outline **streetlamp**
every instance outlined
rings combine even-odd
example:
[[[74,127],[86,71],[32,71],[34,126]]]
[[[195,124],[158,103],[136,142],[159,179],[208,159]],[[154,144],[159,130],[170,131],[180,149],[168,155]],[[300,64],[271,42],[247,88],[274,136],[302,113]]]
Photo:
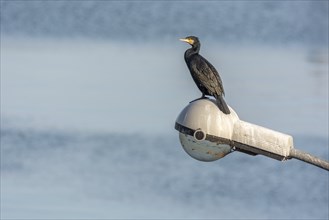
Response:
[[[246,153],[252,155],[263,155],[277,160],[282,161],[294,158],[314,165],[329,171],[329,162],[306,153],[294,148],[292,136],[275,131],[240,120],[235,111],[230,107],[231,113],[227,115],[220,110],[212,99],[205,98],[196,100],[189,103],[180,113],[176,120],[175,129],[179,131],[179,138],[182,146],[186,152],[192,157],[198,160],[205,161],[213,161],[221,158],[235,151]]]

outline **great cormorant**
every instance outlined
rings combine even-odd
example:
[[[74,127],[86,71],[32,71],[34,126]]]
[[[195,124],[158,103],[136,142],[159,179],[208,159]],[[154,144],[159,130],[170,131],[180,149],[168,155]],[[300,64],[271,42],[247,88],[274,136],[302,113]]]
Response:
[[[187,50],[184,55],[185,61],[187,65],[193,79],[196,84],[202,93],[202,99],[207,95],[215,97],[217,105],[222,112],[226,114],[230,114],[230,111],[223,97],[225,95],[224,90],[221,79],[218,73],[214,67],[203,57],[199,54],[200,46],[200,42],[198,38],[194,36],[189,36],[179,40],[186,42],[192,46],[192,47]]]

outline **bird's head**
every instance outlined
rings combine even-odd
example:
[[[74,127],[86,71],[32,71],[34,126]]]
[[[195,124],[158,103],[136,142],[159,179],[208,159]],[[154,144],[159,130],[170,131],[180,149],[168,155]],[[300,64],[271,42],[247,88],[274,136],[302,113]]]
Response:
[[[182,41],[186,42],[192,46],[195,46],[200,44],[199,39],[197,37],[193,36],[188,36],[188,37],[180,39]]]

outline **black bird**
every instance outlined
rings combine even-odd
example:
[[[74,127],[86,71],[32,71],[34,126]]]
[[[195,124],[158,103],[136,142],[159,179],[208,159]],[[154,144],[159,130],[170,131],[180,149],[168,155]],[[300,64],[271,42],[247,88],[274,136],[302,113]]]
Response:
[[[202,93],[202,97],[200,98],[205,98],[205,95],[207,95],[215,97],[217,105],[222,112],[226,114],[230,114],[230,111],[223,97],[225,95],[224,90],[221,79],[218,73],[214,67],[203,57],[199,54],[200,48],[200,42],[198,38],[194,36],[189,36],[179,40],[186,42],[192,46],[192,47],[187,50],[184,55],[184,58],[193,79],[196,84]]]

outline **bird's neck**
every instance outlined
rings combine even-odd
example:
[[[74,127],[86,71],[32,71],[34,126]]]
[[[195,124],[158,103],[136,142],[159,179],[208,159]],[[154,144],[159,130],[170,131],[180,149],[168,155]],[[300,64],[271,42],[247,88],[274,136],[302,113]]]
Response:
[[[200,50],[200,46],[198,45],[199,46],[194,46],[191,48],[187,50],[186,49],[185,55],[185,59],[186,59],[192,56],[193,55],[198,54]]]

